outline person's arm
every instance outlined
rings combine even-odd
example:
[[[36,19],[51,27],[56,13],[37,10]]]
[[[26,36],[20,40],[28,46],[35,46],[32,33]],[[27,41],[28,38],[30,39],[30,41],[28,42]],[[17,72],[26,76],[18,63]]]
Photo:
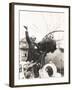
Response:
[[[30,38],[27,31],[25,31],[26,39],[29,45],[31,43]]]
[[[29,45],[31,43],[29,35],[27,29],[28,29],[27,26],[24,26],[25,30],[26,28],[25,35],[26,35],[26,39]]]

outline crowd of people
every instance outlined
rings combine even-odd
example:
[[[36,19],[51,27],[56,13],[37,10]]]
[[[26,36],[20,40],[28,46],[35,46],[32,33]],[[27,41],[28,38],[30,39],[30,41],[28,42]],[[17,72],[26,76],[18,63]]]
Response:
[[[45,40],[43,40],[37,43],[35,42],[36,38],[37,37],[29,37],[28,28],[29,27],[25,26],[24,27],[26,31],[25,32],[26,39],[29,46],[28,55],[27,62],[26,60],[26,65],[24,65],[24,74],[25,78],[29,79],[32,78],[43,78],[56,77],[60,77],[64,75],[64,57],[63,59],[64,50],[63,52],[61,48],[56,48],[56,41],[51,38],[49,38]]]

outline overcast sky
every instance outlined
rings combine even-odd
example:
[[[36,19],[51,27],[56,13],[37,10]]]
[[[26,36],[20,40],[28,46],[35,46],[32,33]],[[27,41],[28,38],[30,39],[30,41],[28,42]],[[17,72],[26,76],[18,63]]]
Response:
[[[64,17],[64,13],[60,13],[48,12],[32,12],[24,11],[20,11],[20,40],[25,37],[25,30],[23,26],[26,25],[28,26],[29,35],[31,36],[35,36],[37,39],[37,41],[41,41],[42,38],[48,33],[55,30],[64,30],[64,25],[65,27],[64,23],[65,19]],[[55,37],[56,36],[57,39],[59,37],[59,33],[58,36],[56,33]]]

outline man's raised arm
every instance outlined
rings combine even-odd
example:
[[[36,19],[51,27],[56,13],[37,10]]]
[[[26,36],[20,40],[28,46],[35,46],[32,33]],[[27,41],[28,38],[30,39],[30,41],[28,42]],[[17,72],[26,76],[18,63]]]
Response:
[[[29,27],[25,26],[24,27],[26,31],[25,30],[26,39],[29,45],[31,43],[30,38],[28,32],[28,28]]]

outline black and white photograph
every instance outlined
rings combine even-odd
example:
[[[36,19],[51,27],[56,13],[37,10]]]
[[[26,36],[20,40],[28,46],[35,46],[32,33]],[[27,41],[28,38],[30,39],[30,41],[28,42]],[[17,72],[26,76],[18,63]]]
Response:
[[[14,4],[13,3],[13,7],[14,13],[13,12],[14,18],[14,55],[14,76],[14,86],[17,85],[33,85],[47,84],[65,83],[63,82],[68,83],[69,81],[69,44],[69,10],[69,6],[54,6],[36,5],[28,4],[30,5],[25,4],[23,5],[16,4],[18,5]]]
[[[19,40],[20,48],[20,63],[19,67],[20,79],[24,79],[41,78],[48,78],[55,77],[53,78],[57,77],[60,78],[58,77],[63,77],[64,75],[64,14],[62,11],[61,13],[57,12],[58,13],[54,12],[39,12],[35,11],[37,12],[31,11],[20,11],[20,41]]]

